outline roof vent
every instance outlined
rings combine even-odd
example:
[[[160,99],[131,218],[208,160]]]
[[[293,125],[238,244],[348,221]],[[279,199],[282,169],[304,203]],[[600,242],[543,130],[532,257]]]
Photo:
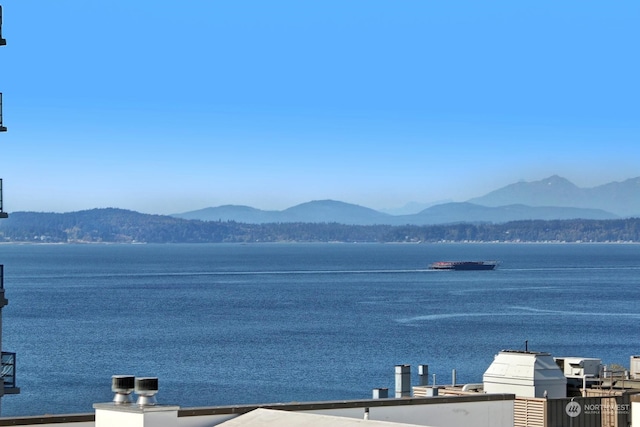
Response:
[[[152,406],[156,404],[156,400],[155,396],[158,391],[158,377],[142,377],[140,378],[135,378],[135,391],[138,396],[137,405],[142,406]]]
[[[134,385],[135,377],[127,375],[113,375],[112,378],[112,390],[115,394],[114,395],[113,402],[117,404],[127,404],[132,403],[132,398],[131,394],[134,390]]]

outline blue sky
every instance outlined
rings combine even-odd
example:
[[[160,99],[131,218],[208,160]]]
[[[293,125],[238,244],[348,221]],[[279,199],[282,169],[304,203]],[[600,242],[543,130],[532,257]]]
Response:
[[[0,0],[4,14],[2,33],[8,44],[0,49],[0,91],[4,93],[4,124],[9,131],[0,135],[0,175],[4,180],[4,209],[64,212],[101,207],[117,207],[148,213],[168,214],[227,204],[242,204],[264,209],[282,209],[311,200],[334,199],[378,209],[399,207],[408,202],[464,201],[520,180],[533,181],[557,174],[584,188],[640,176],[640,60],[636,50],[640,34],[640,1],[520,1],[352,0],[262,1]]]

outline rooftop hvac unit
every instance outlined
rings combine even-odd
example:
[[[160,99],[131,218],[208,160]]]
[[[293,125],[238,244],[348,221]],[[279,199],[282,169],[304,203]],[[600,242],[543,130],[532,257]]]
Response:
[[[564,357],[562,358],[555,358],[556,362],[567,378],[574,377],[578,378],[589,377],[600,377],[600,372],[603,366],[601,360],[597,358],[573,357]]]
[[[483,376],[483,384],[485,393],[512,393],[518,396],[531,397],[565,398],[567,381],[562,371],[549,353],[509,350],[503,350],[496,355],[494,361],[485,372]]]
[[[639,355],[635,355],[630,357],[630,375],[631,379],[633,379],[640,380],[640,357]]]

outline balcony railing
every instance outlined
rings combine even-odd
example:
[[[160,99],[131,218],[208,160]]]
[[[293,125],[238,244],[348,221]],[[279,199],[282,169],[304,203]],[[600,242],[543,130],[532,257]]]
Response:
[[[4,384],[5,389],[16,389],[16,353],[3,351],[1,354],[1,374]]]
[[[3,211],[3,204],[2,185],[2,180],[0,177],[0,218],[7,218],[8,216],[8,214]],[[0,118],[0,122],[1,124],[1,120]]]
[[[4,132],[8,130],[7,129],[3,124],[2,104],[2,93],[0,93],[0,132]]]

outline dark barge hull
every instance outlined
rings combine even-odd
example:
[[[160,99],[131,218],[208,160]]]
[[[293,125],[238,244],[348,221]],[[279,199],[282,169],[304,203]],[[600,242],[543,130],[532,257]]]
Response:
[[[442,261],[433,263],[429,267],[430,269],[441,270],[492,270],[496,268],[498,262],[492,261]]]

